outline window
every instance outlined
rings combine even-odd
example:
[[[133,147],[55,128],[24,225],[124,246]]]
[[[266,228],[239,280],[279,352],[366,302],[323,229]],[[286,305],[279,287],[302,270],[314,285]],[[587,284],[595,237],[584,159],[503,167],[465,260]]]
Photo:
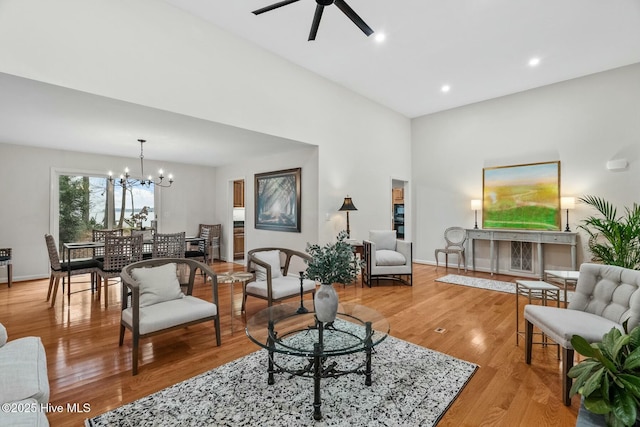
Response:
[[[124,189],[118,184],[112,185],[106,177],[72,174],[58,174],[57,214],[58,241],[60,245],[65,242],[82,241],[92,240],[92,229],[114,228],[137,229],[144,227],[149,227],[155,218],[154,201],[154,185],[147,186],[135,186]]]

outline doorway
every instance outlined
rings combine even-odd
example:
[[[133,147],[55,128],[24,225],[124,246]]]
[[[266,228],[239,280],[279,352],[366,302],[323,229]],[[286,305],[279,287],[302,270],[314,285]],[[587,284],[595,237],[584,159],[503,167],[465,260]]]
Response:
[[[402,180],[392,179],[392,192],[391,196],[392,202],[391,211],[392,217],[392,229],[396,231],[396,235],[398,239],[404,240],[406,235],[406,217],[405,219],[406,203],[406,186],[407,182]]]
[[[233,180],[233,248],[232,253],[234,262],[244,263],[245,245],[244,220],[245,222],[245,183],[243,179]]]

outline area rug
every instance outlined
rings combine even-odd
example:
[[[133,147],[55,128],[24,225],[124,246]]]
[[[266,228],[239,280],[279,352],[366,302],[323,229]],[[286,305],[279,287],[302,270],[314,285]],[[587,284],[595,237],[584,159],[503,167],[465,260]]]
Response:
[[[509,282],[464,276],[451,274],[439,278],[435,281],[441,282],[472,287],[515,294],[516,290],[516,282]],[[567,291],[567,300],[570,302],[574,293],[573,291]],[[561,290],[560,295],[561,302],[564,298],[564,294]]]
[[[277,373],[274,385],[268,386],[266,370],[268,357],[266,350],[260,350],[222,366],[96,417],[86,420],[85,425],[89,427],[120,426],[388,426],[433,426],[437,423],[476,371],[477,365],[389,336],[374,349],[372,386],[364,386],[364,375],[351,374],[321,380],[322,411],[323,419],[317,422],[313,418],[313,379]],[[361,354],[342,357],[365,357]]]

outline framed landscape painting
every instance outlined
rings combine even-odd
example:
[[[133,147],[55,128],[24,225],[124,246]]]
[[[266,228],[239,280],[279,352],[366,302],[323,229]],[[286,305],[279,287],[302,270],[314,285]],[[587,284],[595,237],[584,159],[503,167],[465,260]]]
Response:
[[[259,174],[255,174],[255,228],[269,230],[293,232],[301,232],[301,168],[284,170]]]
[[[543,230],[554,231],[560,230],[560,161],[487,168],[483,168],[483,228]]]

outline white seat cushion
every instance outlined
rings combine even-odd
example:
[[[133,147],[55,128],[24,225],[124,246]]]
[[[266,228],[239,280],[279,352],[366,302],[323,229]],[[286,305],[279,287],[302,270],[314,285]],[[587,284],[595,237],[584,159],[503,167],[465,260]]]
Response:
[[[191,296],[185,296],[184,298],[167,301],[149,306],[140,308],[139,329],[139,333],[143,335],[165,329],[182,324],[217,315],[217,309],[216,305],[207,301]],[[130,328],[132,324],[133,309],[130,307],[122,311],[122,319]]]
[[[396,251],[396,241],[397,239],[395,230],[372,230],[368,233],[370,238],[369,240],[376,244],[376,251],[383,250],[389,250]]]
[[[253,256],[259,260],[268,263],[271,267],[271,277],[274,278],[282,277],[280,256],[280,250],[274,250],[272,251],[263,251],[254,253]],[[260,265],[254,264],[256,268],[256,279],[262,281],[266,280],[266,269]]]
[[[405,256],[398,252],[390,250],[377,250],[375,255],[376,261],[376,265],[381,266],[402,266],[406,264],[406,260]]]
[[[26,337],[9,341],[0,349],[0,403],[11,402],[31,398],[41,403],[48,403],[50,390],[48,380],[45,350],[39,337]]]
[[[604,334],[610,331],[613,327],[623,330],[621,325],[603,317],[582,311],[562,308],[533,305],[526,305],[524,311],[524,317],[536,326],[555,342],[568,349],[573,348],[570,342],[573,335],[580,335],[589,342],[597,342],[601,341]]]
[[[276,279],[272,279],[272,299],[279,299],[290,296],[297,295],[300,293],[300,278],[296,276],[282,276]],[[248,283],[246,287],[246,292],[250,294],[257,295],[266,298],[268,297],[267,286],[266,280],[264,281],[257,281]],[[315,289],[316,285],[314,281],[307,279],[303,279],[303,291],[305,292],[310,291]]]
[[[177,266],[174,262],[156,267],[144,268],[136,268],[131,270],[131,276],[139,283],[140,295],[140,307],[145,307],[171,300],[180,299],[184,297],[177,275]]]

